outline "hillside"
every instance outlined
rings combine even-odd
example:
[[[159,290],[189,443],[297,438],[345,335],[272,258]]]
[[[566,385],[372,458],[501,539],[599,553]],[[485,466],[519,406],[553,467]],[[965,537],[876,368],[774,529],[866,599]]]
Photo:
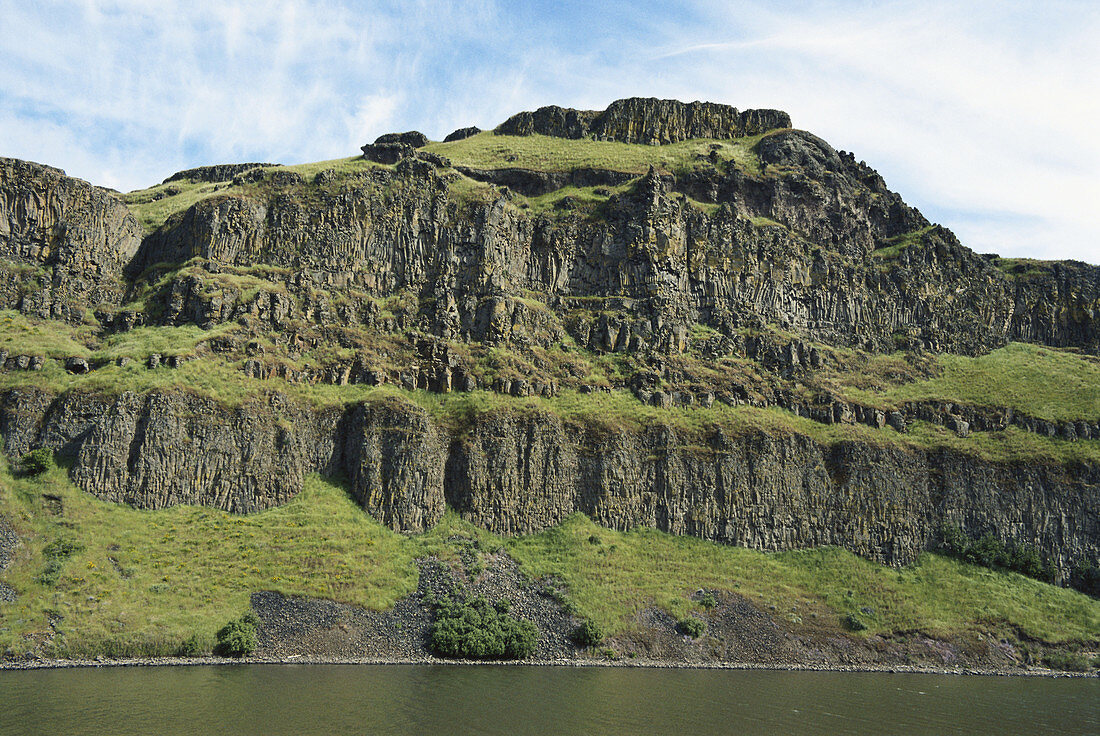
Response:
[[[532,578],[560,580],[571,610],[626,638],[647,606],[681,618],[697,589],[767,601],[774,612],[807,605],[829,625],[783,619],[796,636],[829,636],[849,612],[868,619],[864,637],[919,632],[964,639],[985,631],[1053,645],[1092,646],[1100,636],[1098,603],[1078,594],[989,572],[1013,601],[981,624],[983,602],[949,607],[916,582],[931,574],[957,592],[974,572],[935,555],[946,528],[1037,553],[1063,586],[1097,563],[1100,545],[1100,267],[1077,262],[1018,261],[974,253],[902,200],[867,164],[802,130],[780,111],[631,98],[594,113],[553,107],[517,114],[493,131],[461,129],[439,143],[413,132],[383,136],[354,157],[305,165],[227,164],[189,169],[145,190],[119,195],[32,163],[0,158],[0,429],[10,461],[45,447],[59,466],[35,481],[6,469],[0,518],[22,542],[4,579],[17,603],[0,604],[2,644],[15,656],[31,638],[72,656],[130,641],[128,653],[166,650],[247,608],[249,595],[275,591],[386,611],[418,589],[416,558],[462,559],[465,538],[502,551]],[[584,571],[588,536],[632,553],[639,570],[646,546],[714,563],[676,581],[650,569],[602,604]],[[231,561],[243,527],[284,551],[253,565]],[[80,548],[51,585],[40,581],[49,543],[74,538]],[[907,566],[885,593],[881,581],[837,598],[846,578],[895,575],[878,565]],[[157,623],[128,620],[137,609],[174,610],[197,598],[205,604]],[[1035,613],[1051,595],[1064,607],[1051,621]],[[195,569],[168,573],[171,558],[191,553]],[[326,531],[320,508],[342,522],[347,538]]]

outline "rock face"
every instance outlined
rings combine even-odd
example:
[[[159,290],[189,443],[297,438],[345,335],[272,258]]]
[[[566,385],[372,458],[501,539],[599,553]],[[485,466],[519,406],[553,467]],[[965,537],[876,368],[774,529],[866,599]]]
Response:
[[[786,113],[776,110],[738,110],[727,105],[705,102],[684,103],[674,100],[661,100],[653,98],[630,98],[613,102],[605,111],[583,111],[553,106],[542,107],[535,111],[517,113],[494,130],[499,135],[514,135],[523,136],[535,134],[574,139],[587,138],[654,145],[666,144],[697,138],[729,139],[760,134],[769,130],[790,127],[791,121]]]
[[[699,170],[677,178],[651,173],[633,180],[620,172],[578,169],[567,174],[505,169],[461,169],[467,176],[535,196],[566,186],[630,185],[627,191],[609,196],[598,218],[530,216],[506,196],[471,206],[456,202],[440,169],[405,152],[394,170],[376,169],[349,184],[297,198],[291,188],[265,197],[224,195],[203,200],[145,240],[134,268],[198,257],[238,267],[262,263],[294,272],[288,287],[304,305],[315,288],[351,288],[381,299],[409,289],[431,297],[415,317],[428,332],[447,339],[509,341],[512,330],[497,306],[507,299],[535,293],[548,308],[546,339],[556,341],[565,330],[587,350],[681,352],[692,326],[699,323],[736,339],[737,330],[771,323],[815,341],[885,352],[904,346],[968,353],[983,352],[1015,339],[1100,352],[1100,268],[1078,263],[1044,263],[1017,277],[962,246],[948,229],[932,225],[886,187],[876,173],[808,133],[793,131],[768,135],[758,147],[761,162],[800,173],[761,179],[732,170]],[[209,324],[232,318],[221,310],[227,299],[203,284],[192,284],[173,282],[169,319]],[[585,307],[594,299],[607,300],[597,321]],[[711,213],[691,205],[685,196],[716,207]]]
[[[215,183],[232,181],[237,176],[243,173],[254,169],[279,166],[278,164],[268,163],[238,163],[236,164],[224,164],[203,166],[178,172],[165,179],[163,183],[168,183],[178,181],[207,182]]]
[[[142,229],[123,202],[107,191],[67,176],[59,169],[14,159],[0,158],[0,258],[12,265],[0,270],[0,300],[4,307],[47,318],[79,320],[86,310],[104,302],[120,302],[124,290],[123,269],[137,251],[141,241]]]
[[[230,165],[180,172],[178,180],[231,182],[146,235],[118,197],[46,166],[0,158],[0,308],[121,332],[141,326],[197,326],[212,332],[200,344],[251,378],[300,383],[383,384],[438,393],[487,389],[518,398],[559,396],[562,383],[581,394],[618,390],[661,410],[720,404],[777,407],[818,422],[906,431],[915,420],[946,426],[959,438],[1012,426],[1070,442],[1100,437],[1100,416],[1046,421],[1001,408],[929,402],[879,408],[796,390],[795,380],[827,367],[832,352],[907,353],[919,363],[940,350],[977,355],[1015,339],[1100,355],[1100,267],[1074,262],[1011,262],[974,253],[908,205],[870,167],[807,132],[792,130],[784,112],[630,98],[597,113],[548,107],[511,117],[496,132],[662,144],[703,137],[717,140],[672,173],[577,166],[564,171],[454,166],[415,132],[382,136],[363,153],[377,163],[327,169],[306,180],[294,171]],[[196,502],[243,513],[284,503],[299,491],[305,473],[342,474],[360,505],[395,530],[423,530],[438,521],[447,503],[477,523],[504,534],[537,531],[579,510],[617,529],[641,525],[766,549],[834,543],[888,563],[912,560],[945,522],[1041,548],[1065,571],[1099,546],[1096,466],[997,462],[959,453],[911,449],[897,442],[821,444],[801,434],[709,428],[687,436],[661,421],[629,429],[574,422],[534,409],[472,413],[455,427],[398,398],[325,411],[299,405],[268,389],[235,408],[183,391],[54,394],[18,387],[0,396],[0,433],[10,456],[44,445],[71,459],[72,480],[99,497],[149,508]],[[73,382],[109,361],[0,346],[0,369],[46,376],[59,365]],[[156,349],[130,366],[152,371],[178,368],[195,355]],[[606,352],[611,385],[595,385],[578,353],[594,360]],[[761,385],[743,385],[737,366],[750,361]],[[499,370],[487,378],[478,360]]]
[[[457,129],[444,138],[444,142],[451,142],[465,139],[474,136],[481,132],[481,129],[475,126],[470,126]]]
[[[717,426],[690,438],[661,423],[636,430],[568,424],[548,412],[503,410],[479,414],[463,429],[444,430],[417,406],[392,398],[340,410],[318,411],[290,404],[277,394],[234,410],[180,392],[102,397],[79,395],[57,397],[26,391],[10,391],[0,396],[0,429],[15,455],[32,446],[48,446],[72,460],[73,481],[96,496],[149,509],[190,502],[241,512],[277,506],[297,494],[306,473],[346,474],[353,494],[370,514],[395,530],[423,531],[439,520],[446,502],[476,524],[505,535],[539,531],[578,511],[611,528],[626,529],[643,526],[766,550],[837,544],[883,563],[905,564],[930,545],[945,524],[956,524],[976,535],[994,531],[1009,541],[1037,546],[1066,575],[1075,562],[1100,553],[1100,466],[992,462],[955,452],[880,447],[851,440],[827,447],[796,433],[732,432]]]

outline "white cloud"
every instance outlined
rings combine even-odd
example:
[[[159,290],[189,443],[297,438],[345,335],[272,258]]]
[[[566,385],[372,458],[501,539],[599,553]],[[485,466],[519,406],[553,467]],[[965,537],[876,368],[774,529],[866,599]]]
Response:
[[[1100,111],[1094,76],[1100,65],[1100,10],[1086,2],[860,3],[675,2],[642,14],[633,3],[607,3],[598,20],[588,5],[476,2],[372,2],[300,0],[281,2],[90,0],[76,3],[0,0],[6,31],[0,39],[0,154],[38,159],[93,181],[128,188],[143,187],[183,167],[228,160],[306,161],[347,156],[384,131],[417,128],[437,138],[462,125],[493,126],[515,112],[547,103],[596,109],[619,97],[637,95],[716,100],[743,107],[779,107],[803,127],[871,162],[906,199],[953,229],[973,248],[1017,255],[1100,260],[1090,212],[1100,195],[1100,144],[1092,131]]]

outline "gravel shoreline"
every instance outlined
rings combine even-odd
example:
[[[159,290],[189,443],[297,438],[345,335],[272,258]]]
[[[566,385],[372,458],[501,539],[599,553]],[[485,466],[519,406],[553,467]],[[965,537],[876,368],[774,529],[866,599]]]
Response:
[[[752,670],[771,671],[840,672],[874,672],[878,673],[1060,678],[1065,677],[1100,677],[1099,673],[1077,673],[1040,668],[1003,670],[975,668],[942,668],[906,665],[873,666],[869,665],[762,664],[754,663],[693,663],[647,660],[614,661],[590,659],[536,659],[513,661],[448,660],[426,656],[418,658],[390,659],[334,658],[310,656],[250,657],[238,659],[213,657],[181,658],[155,658],[72,660],[38,660],[26,662],[0,662],[0,671],[82,668],[127,667],[229,666],[252,665],[390,665],[413,666],[433,665],[515,667],[619,667],[657,669]]]

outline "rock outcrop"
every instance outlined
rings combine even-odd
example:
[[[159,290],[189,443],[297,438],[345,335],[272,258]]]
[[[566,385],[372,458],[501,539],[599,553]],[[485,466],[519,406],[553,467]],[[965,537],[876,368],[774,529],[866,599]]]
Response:
[[[142,229],[124,203],[114,194],[80,180],[68,177],[59,169],[14,159],[0,158],[0,258],[6,265],[0,269],[0,302],[2,306],[42,317],[79,321],[87,310],[103,303],[118,303],[126,289],[122,271],[136,253],[141,242]]]
[[[278,166],[278,164],[268,163],[235,163],[203,166],[185,170],[173,174],[164,180],[164,184],[179,181],[204,182],[210,183],[229,182],[239,175],[252,170]]]
[[[868,426],[891,440],[824,443],[795,432],[712,427],[687,432],[659,419],[644,427],[573,421],[539,409],[484,411],[446,422],[397,397],[321,411],[268,390],[236,406],[181,391],[52,394],[28,387],[53,374],[75,381],[112,363],[111,357],[0,345],[0,363],[10,387],[0,398],[0,432],[12,457],[44,445],[70,459],[72,480],[103,498],[149,508],[196,502],[244,513],[284,503],[298,492],[306,473],[343,474],[357,502],[383,523],[408,532],[431,527],[449,504],[474,522],[505,534],[539,530],[579,510],[616,529],[643,525],[767,550],[834,543],[887,563],[911,561],[945,522],[1039,547],[1065,572],[1074,561],[1098,553],[1098,470],[1091,463],[1000,462],[896,439],[917,420],[948,428],[959,438],[1013,426],[1049,437],[1093,442],[1100,434],[1100,416],[1080,416],[1048,421],[1009,409],[929,401],[877,408],[841,399],[814,372],[843,369],[836,356],[905,351],[916,371],[940,351],[978,355],[1015,339],[1100,355],[1100,267],[1074,262],[1016,262],[975,254],[909,206],[868,166],[807,132],[792,130],[784,112],[630,98],[599,112],[545,108],[509,118],[496,132],[656,144],[713,137],[670,171],[574,166],[556,170],[454,166],[416,132],[384,135],[363,150],[375,164],[333,167],[309,176],[253,164],[201,167],[170,179],[217,182],[217,192],[173,215],[148,236],[118,197],[49,167],[0,158],[0,308],[86,326],[100,338],[142,326],[197,326],[210,333],[184,350],[117,357],[156,372],[215,355],[247,377],[296,383],[367,384],[444,393],[485,389],[518,398],[619,391],[658,409],[723,406],[777,407],[821,423]],[[595,361],[604,361],[607,379],[588,376]]]
[[[554,106],[543,107],[533,112],[521,112],[508,119],[494,131],[499,135],[514,135],[523,136],[535,134],[574,139],[586,138],[653,145],[667,144],[697,138],[728,139],[756,135],[771,130],[791,127],[791,121],[786,113],[776,110],[738,110],[727,105],[705,102],[684,103],[674,100],[661,100],[653,98],[630,98],[613,102],[605,111],[584,111]]]
[[[477,414],[461,427],[447,429],[416,406],[392,397],[340,410],[316,410],[292,404],[276,393],[232,410],[182,392],[112,397],[44,394],[19,390],[0,395],[0,425],[10,453],[44,445],[72,460],[71,476],[78,485],[99,497],[150,509],[191,502],[243,513],[282,504],[299,492],[305,473],[344,474],[352,494],[378,520],[401,531],[423,531],[439,520],[446,502],[476,524],[505,535],[542,530],[579,511],[613,529],[647,527],[765,550],[836,544],[883,563],[904,564],[931,545],[945,524],[957,525],[977,536],[990,531],[1012,542],[1036,546],[1066,575],[1078,560],[1094,558],[1100,550],[1100,466],[1043,462],[990,462],[957,452],[846,441],[827,446],[801,434],[711,426],[696,436],[662,423],[637,429],[609,426],[596,421],[567,424],[555,414],[536,410],[500,410]]]

